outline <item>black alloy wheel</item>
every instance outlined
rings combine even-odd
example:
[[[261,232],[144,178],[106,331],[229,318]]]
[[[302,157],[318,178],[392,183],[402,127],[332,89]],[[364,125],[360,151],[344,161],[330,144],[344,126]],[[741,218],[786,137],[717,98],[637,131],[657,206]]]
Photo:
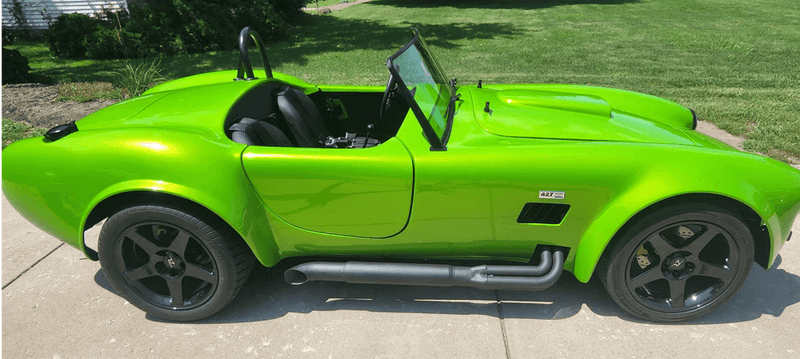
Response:
[[[253,257],[242,240],[225,225],[211,221],[214,225],[176,209],[156,206],[139,206],[124,210],[110,217],[102,229],[99,246],[101,264],[106,277],[118,293],[139,308],[159,318],[180,321],[196,320],[214,314],[232,300],[245,281],[253,264]]]
[[[753,263],[754,249],[752,234],[740,219],[722,210],[706,206],[690,209],[680,206],[668,208],[645,217],[638,224],[631,227],[617,244],[601,269],[601,277],[609,293],[622,308],[640,318],[659,321],[681,321],[709,313],[731,297],[741,286],[746,278]]]
[[[204,245],[185,230],[166,223],[153,222],[134,225],[121,234],[115,249],[117,270],[121,273],[127,284],[142,297],[154,304],[167,309],[178,310],[195,308],[207,301],[216,290],[219,280],[217,265]]]

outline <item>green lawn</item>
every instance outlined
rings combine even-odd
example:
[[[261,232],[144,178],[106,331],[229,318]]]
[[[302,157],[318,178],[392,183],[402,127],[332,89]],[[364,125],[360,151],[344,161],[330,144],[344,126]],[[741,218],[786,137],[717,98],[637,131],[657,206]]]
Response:
[[[779,157],[800,154],[800,4],[795,0],[590,0],[490,1],[375,0],[322,16],[308,16],[304,24],[293,28],[291,40],[268,45],[270,59],[275,69],[314,83],[327,83],[384,85],[386,78],[385,59],[409,38],[408,26],[418,27],[448,73],[463,83],[474,83],[481,79],[486,83],[572,83],[625,88],[671,99],[696,110],[701,119],[711,121],[729,132],[747,137],[746,148]],[[19,48],[30,60],[33,68],[60,81],[115,81],[112,72],[122,67],[119,61],[85,61],[71,62],[53,58],[43,45]],[[221,52],[165,58],[163,76],[168,79],[211,70],[236,68],[236,53]]]

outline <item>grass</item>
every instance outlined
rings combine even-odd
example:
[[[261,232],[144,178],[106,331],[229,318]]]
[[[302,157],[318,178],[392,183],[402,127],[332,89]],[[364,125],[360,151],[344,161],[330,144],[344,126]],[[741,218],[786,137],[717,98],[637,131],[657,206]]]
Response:
[[[44,129],[31,127],[23,123],[6,119],[2,119],[2,148],[4,148],[11,143],[24,139],[32,137],[42,136],[47,131]]]
[[[267,45],[274,70],[291,74],[311,83],[331,83],[361,85],[384,85],[386,80],[385,59],[410,38],[409,26],[418,27],[447,72],[461,83],[476,83],[480,78],[486,83],[570,83],[623,88],[667,98],[696,110],[701,119],[713,122],[723,129],[746,138],[745,148],[781,158],[788,156],[800,157],[800,45],[800,3],[795,0],[695,0],[594,0],[484,1],[375,0],[323,16],[308,16],[287,41]],[[116,81],[113,73],[125,65],[122,61],[68,61],[52,57],[42,44],[19,48],[28,57],[34,70],[60,81]],[[164,58],[162,76],[167,80],[201,72],[236,68],[237,54],[231,51]]]
[[[322,7],[334,5],[336,5],[345,1],[346,0],[321,0],[317,1],[311,0],[306,3],[305,7],[309,8],[316,9],[317,6]],[[352,0],[349,2],[353,2],[357,0]]]
[[[122,98],[123,89],[115,88],[110,82],[68,82],[56,84],[57,100],[61,101],[68,100],[79,102],[86,102],[98,99],[117,99]]]

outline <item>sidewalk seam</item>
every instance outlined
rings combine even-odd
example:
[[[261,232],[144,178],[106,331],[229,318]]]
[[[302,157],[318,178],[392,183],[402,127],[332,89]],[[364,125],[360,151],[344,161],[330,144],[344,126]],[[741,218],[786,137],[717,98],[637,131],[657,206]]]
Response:
[[[506,359],[510,359],[511,357],[506,328],[504,320],[504,315],[501,301],[499,297],[499,290],[494,290],[495,294],[498,312],[498,314],[500,321],[502,334],[506,355]]]
[[[3,290],[31,269],[57,250],[62,247],[65,243],[61,242],[59,245],[39,259],[34,263],[19,274],[6,284],[2,286]]]

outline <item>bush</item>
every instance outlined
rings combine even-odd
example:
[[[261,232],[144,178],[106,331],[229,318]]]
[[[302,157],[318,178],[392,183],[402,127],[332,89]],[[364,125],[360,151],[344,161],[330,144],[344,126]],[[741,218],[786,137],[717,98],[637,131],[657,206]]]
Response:
[[[86,49],[87,40],[93,37],[98,28],[99,24],[97,20],[85,15],[75,13],[73,14],[64,14],[60,15],[47,31],[45,36],[51,50],[56,56],[77,59],[86,57]]]
[[[20,83],[29,82],[30,77],[29,72],[31,69],[29,66],[28,61],[19,51],[2,48],[2,84],[13,83]]]
[[[174,0],[149,6],[150,10],[172,15],[170,31],[182,45],[182,51],[190,53],[233,49],[236,45],[236,37],[241,29],[246,26],[251,26],[267,41],[286,37],[289,22],[295,20],[301,12],[302,1],[294,0],[245,1],[229,0],[203,1],[181,0]],[[131,12],[137,13],[138,9]]]
[[[130,14],[126,11],[97,13],[95,17],[76,14],[60,15],[47,33],[47,40],[52,51],[59,57],[104,59],[111,58],[138,58],[181,53],[193,53],[234,49],[239,31],[246,26],[251,26],[267,41],[285,38],[290,23],[301,17],[304,0],[269,0],[265,1],[217,0],[204,1],[180,0],[148,1],[143,4],[130,5]]]
[[[123,57],[125,55],[121,44],[118,30],[106,28],[101,26],[89,37],[85,43],[86,51],[86,57],[94,59],[111,59]]]
[[[159,55],[172,55],[178,53],[183,53],[183,46],[175,29],[178,25],[176,21],[178,15],[171,7],[156,5],[152,7],[146,3],[141,5],[130,5],[130,17],[125,23],[126,38],[128,51],[136,57],[153,57]]]

